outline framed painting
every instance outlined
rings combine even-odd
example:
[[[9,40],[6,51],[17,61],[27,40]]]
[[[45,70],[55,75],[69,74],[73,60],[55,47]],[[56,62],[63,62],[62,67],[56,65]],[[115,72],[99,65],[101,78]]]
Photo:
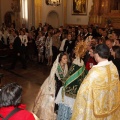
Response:
[[[72,0],[72,15],[87,15],[87,0]]]

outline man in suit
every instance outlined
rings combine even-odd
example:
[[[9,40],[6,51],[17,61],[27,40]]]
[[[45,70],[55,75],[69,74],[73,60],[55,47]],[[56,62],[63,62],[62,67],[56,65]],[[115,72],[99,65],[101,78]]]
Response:
[[[73,50],[75,46],[75,40],[72,39],[72,34],[70,33],[68,33],[67,39],[64,46],[64,51],[67,52],[69,56],[71,56],[73,52]]]
[[[88,30],[87,28],[84,28],[84,37],[83,37],[85,41],[86,39],[89,35]]]
[[[59,38],[61,42],[63,39],[63,26],[60,26],[59,29],[60,33]]]
[[[43,27],[42,29],[42,23],[39,23],[39,25],[37,29],[37,32],[42,31]]]
[[[45,38],[47,38],[48,34],[48,27],[46,26],[45,25],[43,29]]]
[[[19,59],[22,64],[22,68],[25,69],[26,69],[26,62],[23,56],[22,48],[21,43],[21,39],[20,41],[18,30],[17,32],[16,30],[12,32],[13,35],[15,39],[14,38],[13,47],[13,60],[11,65],[11,69],[14,69],[16,64]]]
[[[110,39],[107,39],[106,42],[105,42],[108,47],[109,47],[110,51],[112,50],[112,46],[114,45],[114,41]],[[112,60],[113,62],[114,58],[110,53],[110,55],[108,59],[110,62]]]

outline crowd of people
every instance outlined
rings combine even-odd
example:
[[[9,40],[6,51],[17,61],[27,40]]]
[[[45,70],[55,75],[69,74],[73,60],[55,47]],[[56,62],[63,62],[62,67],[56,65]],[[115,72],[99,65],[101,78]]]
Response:
[[[119,108],[120,102],[120,85],[119,81],[120,73],[120,43],[119,34],[116,33],[111,25],[109,25],[105,28],[100,28],[99,26],[91,25],[86,27],[78,26],[69,26],[65,27],[61,26],[58,28],[54,28],[50,25],[46,23],[42,26],[41,22],[36,30],[34,26],[31,27],[31,30],[29,30],[23,25],[21,29],[17,30],[12,26],[8,29],[2,26],[0,34],[1,49],[4,49],[4,47],[7,47],[13,51],[13,61],[11,65],[12,70],[15,66],[17,60],[20,60],[24,69],[28,68],[27,66],[26,60],[33,60],[36,54],[38,64],[43,63],[49,66],[52,66],[50,74],[44,82],[40,88],[39,92],[37,96],[34,104],[33,111],[41,120],[78,120],[95,120],[99,119],[114,120],[112,119],[119,120],[120,118]]]
[[[103,118],[104,119],[108,119],[112,120],[113,118],[118,119],[120,118],[119,113],[118,114],[120,107],[118,110],[119,103],[119,99],[113,98],[116,103],[111,103],[110,93],[108,92],[112,92],[112,95],[115,97],[115,92],[117,93],[116,95],[120,96],[119,93],[119,86],[120,66],[118,62],[120,59],[120,40],[117,38],[119,37],[111,27],[106,29],[99,28],[95,28],[92,26],[82,29],[80,25],[77,29],[77,31],[75,27],[69,27],[68,31],[64,30],[67,32],[66,38],[62,40],[59,49],[56,48],[55,50],[60,52],[52,67],[51,72],[49,76],[45,81],[41,87],[34,104],[33,111],[41,120],[47,119],[68,120],[72,119],[75,120],[94,120]],[[99,90],[99,94],[95,92],[93,93],[92,91],[94,87]],[[95,98],[92,98],[92,93],[95,94]],[[106,102],[111,104],[107,104],[107,111],[105,105]],[[60,43],[60,35],[63,34],[59,34],[59,41]],[[63,62],[61,58],[61,57],[63,55]],[[110,88],[111,84],[114,86]],[[68,67],[65,67],[67,63]],[[101,100],[99,102],[99,96]],[[82,35],[82,30],[84,31]],[[111,112],[114,111],[114,114]],[[68,71],[67,73],[66,75],[66,71]],[[95,99],[95,103],[93,102]],[[103,86],[105,89],[104,91]],[[61,26],[60,29],[61,31]]]
[[[92,62],[90,66],[87,62],[93,61],[93,64],[96,64],[90,53],[91,58],[87,61],[87,57],[89,57],[89,53],[91,50],[89,49],[94,49],[97,44],[104,43],[108,45],[111,51],[112,52],[112,47],[115,46],[120,46],[120,44],[119,35],[116,34],[112,26],[108,26],[107,28],[101,28],[97,26],[93,25],[87,26],[88,27],[76,26],[69,26],[65,27],[61,26],[58,28],[54,28],[50,25],[46,23],[42,26],[41,22],[36,30],[34,26],[32,26],[30,30],[27,29],[23,23],[22,27],[19,29],[15,29],[15,27],[12,23],[10,27],[6,27],[3,23],[0,30],[0,49],[8,48],[9,49],[14,52],[13,59],[14,59],[11,68],[15,68],[15,65],[17,61],[17,57],[20,57],[20,60],[24,69],[28,68],[27,67],[26,61],[29,60],[33,60],[36,56],[37,58],[38,63],[42,63],[46,61],[47,65],[51,66],[57,57],[58,54],[63,51],[66,52],[69,56],[69,62],[71,62],[74,57],[74,49],[76,45],[79,41],[85,41],[88,45],[87,49],[88,49],[84,58],[84,61],[88,70],[89,70],[92,64]],[[113,56],[109,58],[113,60],[116,58],[112,59]],[[115,54],[114,53],[110,53],[113,54]]]

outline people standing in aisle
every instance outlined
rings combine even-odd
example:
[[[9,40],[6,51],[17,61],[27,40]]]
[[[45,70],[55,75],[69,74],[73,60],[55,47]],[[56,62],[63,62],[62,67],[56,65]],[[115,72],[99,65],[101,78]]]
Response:
[[[45,49],[44,51],[45,47],[45,37],[43,32],[41,31],[39,31],[39,37],[36,41],[36,44],[38,52],[38,63],[43,63],[44,61],[44,53]]]
[[[64,38],[61,43],[59,51],[62,52],[64,51],[64,48],[66,40],[67,40],[67,35],[69,35],[65,32],[64,34]]]
[[[60,41],[63,41],[64,35],[63,30],[63,26],[60,26],[59,29],[60,33],[59,37]]]
[[[96,65],[97,63],[94,58],[94,54],[95,46],[90,45],[92,46],[91,47],[89,51],[89,55],[90,55],[87,61],[86,62],[85,66],[88,71],[94,66],[92,65]]]
[[[21,29],[20,32],[20,33],[19,37],[21,41],[22,49],[24,56],[25,59],[28,60],[28,46],[27,48],[28,41],[28,37],[25,33],[25,31]]]
[[[28,50],[29,60],[34,60],[35,56],[36,49],[35,38],[34,33],[31,31],[29,31],[28,36]]]
[[[48,26],[44,26],[43,29],[44,35],[46,39],[48,35]]]
[[[84,34],[83,39],[86,40],[86,39],[89,35],[88,30],[88,28],[84,28]]]
[[[61,43],[60,38],[59,40],[60,31],[58,29],[54,35],[53,34],[52,40],[52,44],[53,58],[53,63],[56,59],[58,54],[59,54],[59,50]]]
[[[117,68],[117,69],[120,77],[120,46],[113,46],[110,52],[112,53],[110,54],[114,57],[113,62]]]
[[[120,46],[120,39],[116,39],[115,41],[115,45],[118,46]]]
[[[50,32],[48,32],[48,36],[45,43],[45,56],[47,59],[47,65],[51,66],[52,64],[52,58],[53,54],[52,49],[52,33]]]
[[[112,50],[112,46],[114,46],[114,41],[110,39],[107,39],[105,42],[105,44],[109,47],[110,51]],[[112,62],[114,58],[113,57],[110,52],[110,55],[108,59],[109,61],[112,60]]]
[[[14,37],[15,38],[12,46],[13,48],[13,60],[11,65],[11,69],[14,69],[17,61],[20,60],[22,64],[22,68],[25,69],[26,69],[26,59],[25,61],[24,57],[21,44],[21,38],[20,40],[18,31],[14,30],[16,31],[12,31],[12,34]]]
[[[42,31],[43,30],[42,23],[39,23],[37,30],[37,32]]]
[[[69,54],[69,58],[71,58],[72,53],[75,46],[75,40],[72,39],[72,34],[70,33],[68,33],[67,39],[64,46],[64,51],[67,52],[68,56]],[[68,61],[71,62],[71,59]]]

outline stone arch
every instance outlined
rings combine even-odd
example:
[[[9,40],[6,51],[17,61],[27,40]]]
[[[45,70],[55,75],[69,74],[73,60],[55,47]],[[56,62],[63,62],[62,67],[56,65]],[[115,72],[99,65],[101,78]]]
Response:
[[[47,16],[46,22],[51,25],[55,28],[59,27],[59,16],[57,12],[55,11],[50,11]]]

